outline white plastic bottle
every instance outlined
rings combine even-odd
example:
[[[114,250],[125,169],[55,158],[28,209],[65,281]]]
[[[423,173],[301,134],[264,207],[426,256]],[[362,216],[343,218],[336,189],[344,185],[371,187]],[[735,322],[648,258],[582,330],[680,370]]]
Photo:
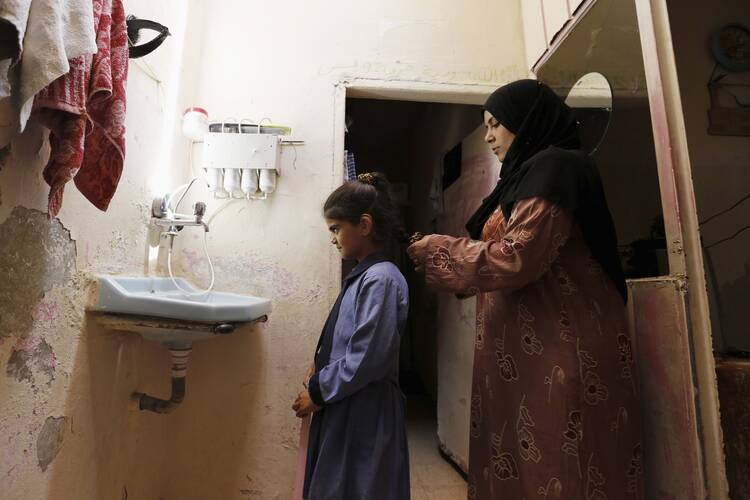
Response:
[[[258,185],[259,181],[258,176],[258,171],[253,169],[242,169],[241,188],[242,192],[248,197],[254,196],[258,190]]]
[[[260,171],[259,187],[262,192],[266,194],[274,193],[276,186],[276,171],[272,169],[264,169]]]

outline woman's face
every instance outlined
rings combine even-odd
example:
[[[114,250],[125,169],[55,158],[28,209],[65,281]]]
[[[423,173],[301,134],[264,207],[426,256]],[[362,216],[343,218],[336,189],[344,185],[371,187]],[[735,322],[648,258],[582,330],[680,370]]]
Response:
[[[516,136],[496,120],[489,111],[484,111],[485,140],[490,146],[493,152],[498,158],[502,162],[505,158],[510,147],[515,137]]]

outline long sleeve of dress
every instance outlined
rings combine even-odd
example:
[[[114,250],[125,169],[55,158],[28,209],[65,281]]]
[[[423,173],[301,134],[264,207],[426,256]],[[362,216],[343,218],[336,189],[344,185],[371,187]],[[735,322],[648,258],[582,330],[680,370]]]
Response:
[[[560,249],[569,237],[573,222],[570,215],[542,198],[531,198],[517,202],[506,227],[486,241],[477,241],[466,238],[456,238],[440,235],[431,235],[427,243],[425,269],[427,283],[433,287],[461,294],[470,294],[500,290],[512,292],[538,280],[549,271],[551,264],[557,259]]]
[[[310,394],[314,402],[329,404],[342,399],[358,391],[371,382],[385,377],[397,361],[400,342],[397,313],[399,298],[398,288],[387,277],[375,276],[364,280],[357,296],[355,307],[355,329],[350,339],[344,356],[330,363],[312,377],[309,382]]]

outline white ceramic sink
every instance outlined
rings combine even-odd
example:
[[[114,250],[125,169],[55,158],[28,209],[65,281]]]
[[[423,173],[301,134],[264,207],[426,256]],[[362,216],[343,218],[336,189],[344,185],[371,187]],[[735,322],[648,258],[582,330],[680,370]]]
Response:
[[[154,277],[120,277],[100,276],[97,304],[92,308],[96,311],[207,323],[239,323],[255,321],[271,312],[272,308],[270,300],[265,298],[214,291],[204,295],[190,295],[177,288],[170,278]],[[176,278],[181,288],[198,292],[199,290],[184,279]]]

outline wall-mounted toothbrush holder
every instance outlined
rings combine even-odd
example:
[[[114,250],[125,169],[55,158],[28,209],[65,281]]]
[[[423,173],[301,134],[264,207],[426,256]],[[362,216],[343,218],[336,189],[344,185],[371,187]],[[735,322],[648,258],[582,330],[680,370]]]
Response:
[[[241,123],[213,123],[203,138],[202,168],[206,169],[209,187],[216,198],[234,198],[265,199],[276,189],[276,178],[280,173],[280,149],[283,142],[281,136],[292,132],[288,127],[273,125],[266,126]]]
[[[251,134],[223,133],[207,133],[204,139],[203,162],[203,168],[244,169],[262,170],[269,169],[278,171],[280,147],[281,140],[280,136],[268,134]]]

